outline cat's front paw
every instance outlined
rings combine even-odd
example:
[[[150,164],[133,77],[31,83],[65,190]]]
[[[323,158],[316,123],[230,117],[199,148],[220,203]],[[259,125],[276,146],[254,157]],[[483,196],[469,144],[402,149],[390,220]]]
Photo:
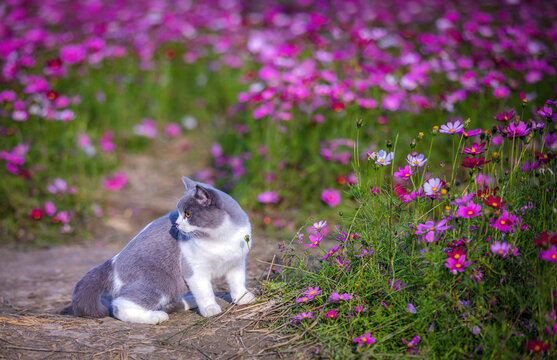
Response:
[[[202,316],[205,317],[210,317],[218,314],[222,312],[222,311],[221,307],[217,304],[212,304],[205,307],[199,307],[199,311]]]
[[[247,291],[239,296],[233,297],[233,302],[238,305],[243,305],[250,304],[258,300],[256,298],[251,292]]]

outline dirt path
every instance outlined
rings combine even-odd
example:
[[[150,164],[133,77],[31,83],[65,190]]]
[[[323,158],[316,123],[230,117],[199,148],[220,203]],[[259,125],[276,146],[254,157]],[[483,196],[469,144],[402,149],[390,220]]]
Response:
[[[71,293],[76,281],[87,271],[119,252],[126,243],[152,219],[172,210],[182,192],[180,175],[193,175],[193,169],[199,169],[204,160],[195,158],[195,152],[183,150],[188,146],[183,139],[155,144],[148,155],[127,155],[122,160],[124,172],[129,176],[129,183],[121,192],[110,194],[108,200],[107,219],[94,230],[95,240],[47,249],[22,252],[6,249],[0,250],[0,358],[13,359],[191,359],[271,358],[283,357],[270,347],[281,342],[281,336],[260,327],[261,314],[274,303],[268,302],[241,307],[232,306],[224,300],[218,299],[225,313],[210,319],[204,319],[194,311],[171,314],[169,321],[157,326],[125,323],[112,318],[88,319],[61,314],[62,310],[70,305]],[[249,257],[247,264],[248,287],[260,295],[259,280],[266,276],[267,266]],[[277,244],[272,240],[259,238],[254,231],[254,252],[259,258],[271,260]],[[223,298],[226,288],[221,280],[214,285],[215,289]]]

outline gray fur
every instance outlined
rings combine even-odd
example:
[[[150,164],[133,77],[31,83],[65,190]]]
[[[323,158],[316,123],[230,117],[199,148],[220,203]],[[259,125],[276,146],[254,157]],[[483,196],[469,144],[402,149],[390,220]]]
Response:
[[[187,290],[185,279],[192,277],[194,271],[182,254],[180,248],[180,243],[190,241],[195,238],[205,238],[228,218],[236,225],[249,225],[249,218],[232,197],[208,185],[183,177],[185,192],[178,202],[176,210],[155,220],[131,240],[119,254],[88,272],[76,285],[72,297],[73,314],[80,316],[100,317],[107,316],[111,309],[114,316],[119,318],[120,309],[116,306],[112,309],[102,304],[100,297],[104,294],[113,299],[124,298],[148,310],[161,310],[169,311],[183,310],[190,301],[183,297]],[[180,214],[183,218],[186,212],[192,216],[188,219],[191,224],[203,229],[185,233],[177,229],[176,220]]]

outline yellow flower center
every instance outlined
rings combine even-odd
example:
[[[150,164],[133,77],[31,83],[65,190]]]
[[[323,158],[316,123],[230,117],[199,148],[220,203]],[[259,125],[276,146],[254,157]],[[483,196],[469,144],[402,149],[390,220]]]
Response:
[[[552,253],[551,259],[555,260],[557,257],[557,255],[553,254]]]
[[[458,264],[455,264],[456,269],[457,268],[461,268],[462,265],[460,263],[456,263]]]
[[[385,160],[384,159],[380,159],[380,162],[383,163],[384,163]]]
[[[419,163],[419,161],[414,161],[414,165],[418,165]]]
[[[312,295],[316,293],[316,291],[312,291],[311,290],[310,295]]]
[[[453,133],[455,130],[456,129],[450,129],[449,132]]]
[[[498,254],[502,254],[503,252],[503,251],[501,248],[499,251],[498,249]]]
[[[507,224],[506,223],[506,221],[505,220],[501,220],[500,224],[503,225]]]
[[[535,345],[534,347],[534,351],[538,352],[539,350],[540,352],[541,348],[539,345]]]
[[[432,187],[432,189],[430,189],[434,192],[436,192],[438,189],[438,187]]]
[[[493,202],[492,205],[494,207],[498,206],[498,203],[497,202]]]
[[[365,343],[366,341],[367,343],[367,338],[363,337],[362,336],[361,341]]]
[[[409,174],[407,173],[403,175],[406,177],[409,177]]]
[[[476,151],[476,148],[472,148],[471,151],[473,153],[477,152]]]
[[[432,225],[429,229],[430,231],[434,231],[435,229]]]
[[[472,215],[474,212],[471,210],[469,210],[468,213],[468,215]]]
[[[457,260],[460,258],[460,254],[455,254],[454,257],[454,259],[458,259]]]

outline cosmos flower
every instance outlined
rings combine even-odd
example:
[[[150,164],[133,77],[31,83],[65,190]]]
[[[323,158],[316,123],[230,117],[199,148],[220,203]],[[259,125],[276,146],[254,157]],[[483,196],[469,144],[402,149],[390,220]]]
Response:
[[[449,269],[452,274],[456,274],[459,272],[464,272],[466,267],[470,265],[471,261],[466,262],[466,255],[458,256],[458,260],[452,257],[447,257],[445,266]]]
[[[335,292],[330,295],[330,301],[335,302],[341,301],[345,301],[353,299],[353,296],[346,293],[342,294],[339,294]]]
[[[322,229],[327,226],[327,221],[321,220],[321,221],[314,223],[313,222],[312,228],[318,231]]]
[[[331,189],[324,189],[321,195],[321,199],[330,207],[334,207],[338,205],[341,201],[341,197],[339,192],[337,190]]]
[[[422,154],[416,155],[416,153],[412,153],[407,156],[406,160],[410,166],[417,167],[421,167],[427,162],[427,158],[425,158],[424,154]]]
[[[542,340],[537,341],[533,339],[531,339],[525,344],[526,350],[536,353],[539,353],[547,350],[551,348],[550,343],[546,343]]]
[[[511,122],[504,131],[507,135],[508,138],[523,137],[529,134],[531,129],[527,127],[529,126],[525,123],[526,122],[520,121],[518,125],[515,125],[515,123]]]
[[[442,187],[442,181],[438,178],[433,178],[426,181],[423,186],[425,194],[429,196],[436,195],[441,191]]]
[[[483,201],[486,205],[491,207],[497,210],[501,209],[506,203],[506,201],[502,201],[501,197],[497,196],[497,197],[491,195],[487,195],[489,196],[483,198]]]
[[[518,217],[509,213],[507,210],[504,210],[502,215],[496,220],[492,220],[492,223],[489,225],[503,232],[510,232],[517,223],[518,221]]]
[[[323,234],[319,233],[314,234],[310,234],[308,235],[310,243],[311,244],[306,244],[303,246],[308,247],[318,247],[320,243],[323,239]]]
[[[324,316],[324,317],[329,318],[334,318],[332,319],[338,318],[339,315],[338,314],[336,311],[337,310],[329,310]]]
[[[467,154],[477,155],[482,153],[486,151],[486,144],[487,143],[483,142],[481,144],[475,143],[467,147],[466,146],[461,149],[461,152]]]
[[[274,203],[278,203],[279,201],[279,197],[277,192],[273,191],[266,191],[257,195],[257,201],[264,204]]]
[[[451,134],[458,134],[462,129],[463,131],[464,125],[459,121],[461,120],[456,120],[456,121],[441,125],[439,131],[440,133]]]
[[[359,337],[354,338],[353,341],[354,342],[358,343],[358,348],[364,345],[370,345],[374,343],[376,339],[373,337],[371,337],[371,333],[367,333]]]
[[[539,239],[533,239],[533,241],[536,245],[534,246],[537,248],[547,248],[548,246],[557,244],[557,233],[553,233],[550,239],[549,234],[549,233],[545,231],[541,231]]]
[[[476,158],[470,157],[465,157],[463,163],[462,161],[461,166],[468,168],[479,168],[484,165],[492,161],[490,160],[486,161],[485,157]]]
[[[408,165],[407,164],[404,168],[400,168],[399,166],[399,170],[393,174],[395,177],[407,180],[415,173],[413,171],[412,173],[412,168]]]
[[[35,220],[40,220],[42,219],[44,214],[42,210],[39,208],[35,208],[31,211],[30,216],[31,218]]]
[[[375,164],[381,165],[385,166],[390,164],[394,157],[394,153],[392,152],[388,153],[384,150],[380,150],[377,154],[375,161]]]
[[[307,319],[314,318],[314,316],[313,312],[302,312],[294,317],[294,319],[298,320],[302,320]]]
[[[316,288],[310,287],[308,287],[308,290],[303,293],[305,295],[314,297],[315,296],[321,294],[322,290],[319,289],[319,287],[314,287]]]
[[[516,115],[513,109],[508,112],[503,112],[495,115],[494,118],[496,120],[502,122],[508,122],[513,120]]]
[[[493,254],[503,256],[505,259],[510,252],[512,248],[512,245],[505,242],[500,242],[498,241],[492,244],[491,243],[490,249]]]
[[[557,250],[555,246],[556,245],[552,245],[550,249],[546,251],[542,250],[540,251],[539,256],[540,258],[549,262],[557,262]]]
[[[412,340],[408,342],[407,340],[403,338],[402,341],[408,347],[407,352],[414,353],[412,354],[417,354],[418,352],[418,348],[417,350],[416,345],[420,342],[420,338],[419,336],[415,336]]]
[[[475,204],[472,200],[465,205],[461,205],[458,209],[456,215],[463,218],[470,218],[479,216],[481,213],[481,207],[479,204]]]
[[[105,189],[108,190],[113,191],[117,191],[121,189],[126,185],[128,180],[126,175],[125,174],[120,172],[117,172],[112,175],[102,180],[102,183]]]

